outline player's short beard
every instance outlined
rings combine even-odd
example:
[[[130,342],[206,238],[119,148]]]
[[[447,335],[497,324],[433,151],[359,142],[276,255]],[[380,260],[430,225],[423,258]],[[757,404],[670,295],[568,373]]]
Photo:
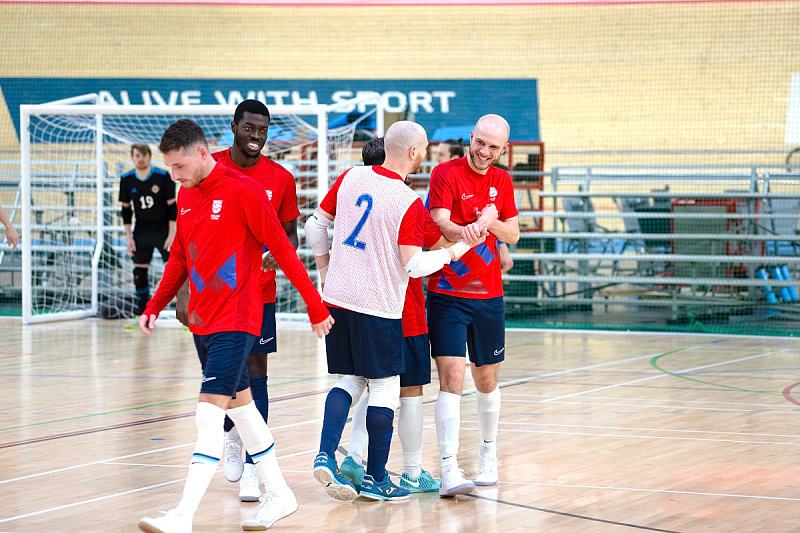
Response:
[[[480,170],[486,170],[480,167],[478,163],[479,159],[475,160],[477,159],[470,146],[468,153],[470,159],[474,167]],[[486,168],[487,169],[489,168],[497,162],[498,158],[490,159]]]
[[[198,185],[202,182],[205,177],[204,174],[204,170],[202,166],[198,164],[198,167],[193,174],[192,178],[192,183],[193,183],[192,187],[194,187]]]
[[[415,162],[414,169],[408,174],[415,174],[419,172],[420,170],[423,157],[422,155],[418,155],[417,158],[418,158]]]

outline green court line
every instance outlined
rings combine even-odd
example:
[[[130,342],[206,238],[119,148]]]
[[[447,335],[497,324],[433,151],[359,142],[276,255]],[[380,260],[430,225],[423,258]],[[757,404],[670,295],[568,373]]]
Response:
[[[762,391],[743,388],[727,385],[701,380],[666,370],[658,364],[658,359],[675,352],[668,352],[654,357],[650,361],[650,365],[655,369],[663,373],[692,382],[739,391],[780,396],[784,396],[782,393],[770,391]]]
[[[56,423],[95,417],[132,411],[167,405],[189,402],[196,402],[198,397],[191,397],[193,398],[157,403],[110,411],[87,415],[83,415],[67,418],[58,419],[10,427],[4,428],[0,428],[0,432],[17,429],[21,429]],[[317,378],[303,378],[275,384],[269,386],[272,388],[295,383],[313,380]]]
[[[508,349],[512,349],[527,346],[543,346],[546,344],[542,342],[526,342],[524,343],[509,346],[505,347]]]

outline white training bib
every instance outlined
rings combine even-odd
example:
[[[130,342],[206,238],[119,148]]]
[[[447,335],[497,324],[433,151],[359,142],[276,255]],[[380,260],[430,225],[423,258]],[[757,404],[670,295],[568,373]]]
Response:
[[[354,167],[343,178],[338,192],[330,263],[323,293],[325,301],[350,310],[374,316],[395,319],[401,319],[408,277],[401,259],[398,242],[400,226],[407,211],[419,197],[399,179],[388,178],[373,171],[371,167]]]

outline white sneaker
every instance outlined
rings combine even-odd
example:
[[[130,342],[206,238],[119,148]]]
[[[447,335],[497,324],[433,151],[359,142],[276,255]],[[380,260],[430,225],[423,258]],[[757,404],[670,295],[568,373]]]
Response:
[[[279,520],[294,513],[298,508],[298,504],[292,491],[287,487],[284,493],[279,496],[267,494],[263,499],[254,517],[243,522],[242,527],[243,531],[263,531],[270,527]]]
[[[479,455],[479,468],[478,473],[475,479],[475,485],[482,486],[488,486],[495,485],[498,481],[497,458],[495,454],[491,453],[487,453]]]
[[[475,489],[475,484],[463,476],[463,472],[456,466],[452,466],[442,469],[442,476],[439,491],[440,497],[452,497],[458,494],[466,494],[471,492]]]
[[[225,434],[225,455],[223,465],[223,471],[228,482],[235,482],[239,481],[243,473],[244,463],[242,455],[242,441],[238,436],[234,439],[230,439],[228,433]]]
[[[146,517],[141,519],[138,525],[139,529],[147,533],[191,533],[192,529],[191,521],[187,520],[184,516],[179,514],[174,509],[164,513],[164,515],[157,518],[150,518]]]
[[[260,500],[261,493],[258,474],[254,464],[245,464],[240,481],[239,499],[243,502],[255,502]]]

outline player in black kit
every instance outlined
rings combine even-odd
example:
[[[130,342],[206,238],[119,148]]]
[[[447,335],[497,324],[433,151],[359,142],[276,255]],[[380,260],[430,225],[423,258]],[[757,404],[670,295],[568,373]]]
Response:
[[[154,248],[158,249],[165,263],[168,261],[170,248],[176,233],[177,208],[174,183],[166,170],[151,165],[151,150],[147,144],[134,144],[130,151],[135,168],[121,176],[119,200],[122,204],[122,214],[127,240],[126,246],[134,261],[135,315],[141,315],[150,298],[150,289],[148,279],[148,270]],[[135,212],[136,227],[131,231],[132,220]]]

